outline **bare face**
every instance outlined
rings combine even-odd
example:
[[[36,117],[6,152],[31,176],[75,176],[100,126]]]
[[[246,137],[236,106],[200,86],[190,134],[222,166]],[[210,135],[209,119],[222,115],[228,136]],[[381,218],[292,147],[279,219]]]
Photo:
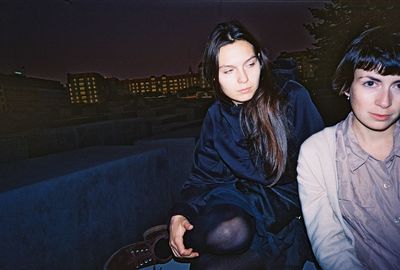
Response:
[[[239,40],[220,48],[218,59],[219,65],[219,73],[218,77],[221,88],[225,95],[229,97],[235,104],[239,104],[249,100],[253,97],[259,85],[261,66],[254,52],[253,46],[248,41]]]
[[[400,75],[391,75],[383,76],[374,71],[366,71],[362,69],[356,69],[354,73],[354,79],[350,88],[351,106],[355,116],[354,125],[363,130],[384,131],[394,128],[394,123],[399,119],[400,111]]]

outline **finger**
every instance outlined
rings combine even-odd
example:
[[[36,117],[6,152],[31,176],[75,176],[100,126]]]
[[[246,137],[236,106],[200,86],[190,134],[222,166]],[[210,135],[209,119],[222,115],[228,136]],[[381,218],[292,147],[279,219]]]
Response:
[[[171,241],[171,249],[175,251],[174,253],[176,257],[182,258],[187,256],[191,254],[192,253],[192,249],[186,249],[181,238],[176,238],[175,241]]]
[[[199,253],[196,252],[192,252],[191,254],[185,257],[186,258],[194,258],[199,256]]]
[[[185,256],[189,254],[190,254],[191,250],[192,249],[186,249],[182,241],[178,242],[177,240],[176,245],[176,249],[181,256]]]
[[[192,248],[188,248],[190,249],[186,249],[184,250],[178,251],[181,256],[186,258],[190,258],[194,256],[192,254],[194,253]]]
[[[190,252],[185,252],[188,250],[186,250],[182,253],[181,253],[177,250],[176,249],[172,249],[172,253],[173,253],[175,257],[180,258],[190,258],[192,253],[189,251]]]
[[[169,245],[171,249],[177,249],[175,244],[172,240],[172,238],[170,238],[169,241]]]
[[[190,254],[179,257],[182,258],[189,259],[194,258],[199,256],[199,253],[195,252],[191,252]]]
[[[190,230],[193,229],[193,225],[188,221],[185,221],[183,224],[183,225],[186,230]]]
[[[182,258],[181,255],[176,251],[178,250],[172,249],[171,249],[174,256],[178,258]]]
[[[180,257],[180,255],[176,246],[170,241],[170,247],[175,257]]]

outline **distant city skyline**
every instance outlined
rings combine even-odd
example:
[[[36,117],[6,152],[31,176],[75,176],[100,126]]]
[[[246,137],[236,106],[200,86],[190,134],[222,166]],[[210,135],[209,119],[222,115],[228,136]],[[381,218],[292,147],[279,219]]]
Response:
[[[79,0],[52,0],[30,1],[17,0],[0,3],[0,73],[9,74],[18,69],[24,68],[27,76],[43,78],[66,82],[67,73],[96,72],[108,77],[115,77],[119,79],[140,78],[154,76],[182,74],[188,71],[189,67],[196,71],[208,35],[217,23],[228,20],[237,19],[243,22],[256,36],[269,52],[271,58],[275,58],[282,51],[297,51],[312,47],[312,39],[302,25],[314,21],[308,8],[320,8],[329,1],[272,1],[260,0],[256,1],[202,0],[198,1],[190,0],[143,1],[121,0],[109,1]]]

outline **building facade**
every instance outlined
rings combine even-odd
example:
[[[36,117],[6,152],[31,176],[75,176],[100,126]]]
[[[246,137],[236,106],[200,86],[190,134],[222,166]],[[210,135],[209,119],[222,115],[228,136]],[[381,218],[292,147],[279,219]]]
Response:
[[[204,89],[209,87],[204,78],[201,74],[201,72],[193,73],[189,68],[189,72],[185,74],[168,76],[164,75],[158,77],[152,76],[147,78],[135,79],[130,79],[125,81],[128,86],[130,92],[135,95],[140,95],[144,96],[149,95],[175,95],[180,93],[178,92],[191,88],[200,88]]]
[[[67,86],[69,93],[69,99],[72,104],[92,104],[101,103],[107,100],[111,100],[125,95],[144,96],[159,96],[176,95],[183,91],[193,88],[198,88],[205,89],[209,87],[200,72],[194,73],[189,69],[188,73],[180,75],[172,75],[152,76],[144,78],[120,80],[116,78],[106,78],[97,73],[81,73],[67,74]]]
[[[23,75],[6,75],[0,74],[0,112],[17,113],[27,114],[41,112],[54,112],[59,110],[59,109],[67,107],[69,103],[67,94],[63,85],[58,81],[36,78],[26,77]]]
[[[69,93],[69,99],[72,104],[91,104],[100,103],[104,102],[107,98],[109,94],[109,90],[106,84],[107,84],[106,80],[103,76],[98,73],[73,73],[75,74],[67,73],[67,86]]]
[[[55,125],[59,119],[68,117],[70,105],[66,89],[59,81],[48,80],[44,79],[27,77],[22,74],[16,75],[8,75],[0,74],[0,134],[10,133],[30,129],[39,128],[45,126]]]

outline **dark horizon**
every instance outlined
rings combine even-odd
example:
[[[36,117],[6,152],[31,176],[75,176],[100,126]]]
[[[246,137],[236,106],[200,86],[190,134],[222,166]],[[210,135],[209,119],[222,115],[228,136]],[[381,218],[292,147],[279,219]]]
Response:
[[[276,1],[260,0],[256,1],[212,0],[194,1],[190,0],[150,1],[136,1],[120,0],[111,2],[88,0],[45,0],[28,2],[16,0],[1,4],[0,18],[0,73],[9,74],[23,67],[27,76],[61,81],[65,83],[67,73],[97,72],[107,77],[115,77],[121,79],[140,78],[154,76],[182,74],[187,72],[190,66],[196,72],[208,34],[218,22],[235,19],[240,20],[260,41],[266,48],[271,58],[275,58],[282,51],[297,51],[312,47],[312,38],[302,25],[314,21],[308,8],[320,8],[329,1]]]

